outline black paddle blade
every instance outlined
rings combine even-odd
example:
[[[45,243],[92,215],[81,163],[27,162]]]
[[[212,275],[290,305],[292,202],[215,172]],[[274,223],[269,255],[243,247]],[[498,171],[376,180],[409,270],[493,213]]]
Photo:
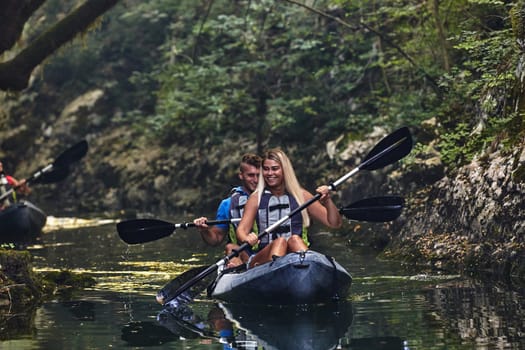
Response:
[[[157,294],[156,299],[160,304],[164,305],[172,300],[176,300],[178,304],[191,302],[194,297],[198,295],[206,289],[209,283],[202,280],[192,286],[182,293],[178,292],[180,287],[208,268],[208,266],[200,266],[184,272],[165,285]]]
[[[400,216],[404,204],[404,200],[402,197],[394,196],[385,196],[381,197],[376,197],[364,199],[351,204],[339,210],[347,219],[356,221],[385,222],[392,221]]]
[[[43,172],[39,177],[35,178],[34,182],[36,183],[45,184],[56,183],[61,181],[65,179],[69,174],[69,167],[67,166],[63,166],[61,167],[54,167],[49,171]]]
[[[117,230],[120,237],[123,241],[129,244],[139,244],[157,240],[171,235],[175,230],[175,225],[161,220],[151,219],[131,219],[133,220],[122,221],[116,224]]]
[[[56,159],[53,163],[53,167],[57,167],[58,168],[63,167],[67,167],[68,165],[81,159],[87,154],[88,148],[88,144],[86,140],[83,140],[72,146],[62,153]]]
[[[367,170],[373,170],[378,169],[393,163],[409,154],[412,148],[413,143],[410,131],[406,126],[395,131],[384,138],[371,150],[361,165],[360,168]]]

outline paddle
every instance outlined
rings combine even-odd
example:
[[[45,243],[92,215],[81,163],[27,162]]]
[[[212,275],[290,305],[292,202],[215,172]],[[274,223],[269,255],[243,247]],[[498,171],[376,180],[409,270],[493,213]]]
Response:
[[[32,182],[43,183],[53,183],[58,182],[66,178],[69,173],[69,165],[79,160],[85,156],[88,150],[88,146],[87,141],[83,140],[64,151],[51,163],[37,171],[28,178],[26,180],[26,185]],[[10,189],[0,196],[0,201],[8,197],[15,190],[20,187],[20,185]]]
[[[122,221],[117,224],[117,230],[120,237],[123,241],[129,244],[139,244],[157,240],[168,236],[174,233],[176,229],[181,228],[186,229],[190,227],[198,226],[192,222],[181,223],[177,224],[155,219],[131,219],[133,220]],[[207,221],[207,225],[227,224],[241,221],[239,219],[228,219],[224,220]]]
[[[386,222],[395,220],[401,213],[404,204],[404,200],[402,197],[394,196],[384,196],[382,197],[374,197],[360,200],[340,209],[340,213],[344,215],[347,219],[355,221]]]
[[[176,229],[181,228],[185,229],[197,226],[193,223],[181,223],[177,224],[155,219],[133,219],[117,223],[117,230],[121,239],[128,244],[139,244],[154,241],[168,236],[174,233]],[[403,198],[394,196],[387,196],[364,199],[340,209],[341,213],[350,220],[359,221],[382,222],[391,221],[399,216],[404,203]],[[241,221],[239,219],[208,221],[207,225],[227,224]]]
[[[175,297],[173,297],[173,291],[178,289],[187,281],[193,278],[207,268],[207,266],[199,266],[186,271],[175,278],[167,284],[159,291],[157,292],[156,299],[161,305],[165,305],[167,300],[174,301]],[[193,288],[185,293],[181,293],[176,300],[175,307],[181,304],[185,304],[192,301],[196,295],[200,294],[207,287],[209,283],[198,283],[197,288]]]
[[[407,155],[412,150],[412,140],[410,132],[408,128],[404,127],[395,131],[384,138],[376,145],[359,166],[328,186],[333,190],[352,176],[361,170],[374,170],[385,166],[391,164]],[[229,260],[238,256],[241,252],[249,247],[249,243],[243,243],[239,248],[214,264],[205,269],[178,288],[171,297],[173,299],[209,275],[228,263]],[[309,206],[320,198],[321,194],[318,193],[309,200],[270,226],[262,232],[258,233],[260,238],[269,234],[284,223],[290,218]],[[171,300],[166,300],[165,303],[169,302]]]

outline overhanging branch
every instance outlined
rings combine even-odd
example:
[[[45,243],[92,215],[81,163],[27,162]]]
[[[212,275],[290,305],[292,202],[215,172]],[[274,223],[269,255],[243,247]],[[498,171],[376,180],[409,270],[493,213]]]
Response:
[[[19,53],[16,57],[9,61],[0,63],[0,90],[22,90],[27,87],[32,71],[48,57],[54,53],[60,47],[71,40],[78,34],[86,31],[91,24],[98,18],[114,6],[120,0],[88,0],[69,15],[57,23],[47,31],[40,36],[26,48]]]

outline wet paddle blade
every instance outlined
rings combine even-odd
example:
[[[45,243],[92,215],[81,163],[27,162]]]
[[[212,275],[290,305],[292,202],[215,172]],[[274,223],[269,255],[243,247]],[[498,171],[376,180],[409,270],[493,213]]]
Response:
[[[339,210],[347,219],[357,221],[380,222],[385,222],[392,221],[399,217],[402,211],[404,204],[404,200],[402,197],[394,196],[385,196],[381,197],[376,197],[364,199],[349,205]]]
[[[401,159],[411,152],[413,142],[410,131],[407,127],[403,127],[390,134],[380,141],[369,153],[361,165],[360,168],[367,170],[375,170],[391,164]]]
[[[200,280],[182,293],[179,293],[179,288],[209,267],[207,266],[199,266],[183,273],[175,278],[163,287],[157,294],[156,299],[160,304],[164,305],[168,302],[175,302],[178,304],[191,302],[195,297],[200,294],[206,289],[210,282],[205,279]]]
[[[175,230],[175,225],[171,223],[155,219],[134,219],[132,220],[122,221],[117,224],[117,231],[121,239],[128,244],[139,244],[157,240],[171,235]]]

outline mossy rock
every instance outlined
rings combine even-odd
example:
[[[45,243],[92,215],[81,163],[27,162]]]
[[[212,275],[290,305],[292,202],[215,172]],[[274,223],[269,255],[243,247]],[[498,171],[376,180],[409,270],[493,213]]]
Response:
[[[75,273],[65,270],[57,271],[49,272],[43,275],[43,279],[48,282],[51,282],[58,286],[77,288],[83,288],[90,287],[96,284],[96,282],[94,278],[87,274],[81,273]]]
[[[65,271],[50,272],[40,275],[33,272],[32,267],[32,258],[29,252],[4,249],[0,249],[0,308],[5,307],[20,309],[40,303],[42,300],[58,294],[63,298],[67,298],[74,292],[84,288],[93,286],[96,282],[92,277],[86,274],[81,274]]]
[[[43,274],[42,277],[44,287],[46,295],[57,295],[62,299],[68,299],[72,298],[74,293],[84,288],[91,287],[97,283],[94,278],[87,274],[81,273],[75,273],[65,270],[60,271],[54,271]]]
[[[42,284],[39,278],[32,271],[31,256],[29,252],[25,251],[20,251],[0,249],[0,300],[4,303],[12,305],[27,305],[38,302],[42,296]]]

